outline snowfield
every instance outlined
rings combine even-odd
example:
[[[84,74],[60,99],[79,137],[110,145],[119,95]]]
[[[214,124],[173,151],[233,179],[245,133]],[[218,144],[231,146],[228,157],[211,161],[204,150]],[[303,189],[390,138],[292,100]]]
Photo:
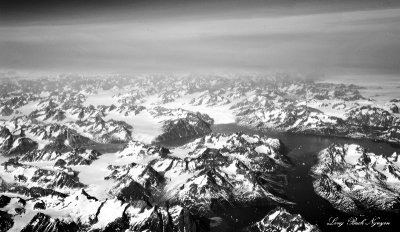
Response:
[[[267,75],[239,75],[227,74],[215,76],[193,75],[136,75],[132,76],[110,75],[88,78],[81,76],[62,75],[55,78],[38,78],[33,81],[27,81],[21,78],[3,78],[0,82],[0,231],[42,231],[48,227],[50,231],[206,231],[210,227],[216,230],[234,230],[237,222],[232,212],[245,208],[260,207],[278,207],[252,222],[244,231],[320,231],[317,227],[305,221],[302,216],[289,213],[286,208],[293,204],[286,194],[286,175],[294,165],[286,155],[282,141],[262,135],[253,135],[240,132],[227,134],[212,133],[214,124],[236,124],[260,131],[268,130],[293,133],[371,139],[400,144],[400,99],[397,95],[397,83],[394,78],[378,87],[375,83],[337,83],[309,80],[271,73]],[[397,211],[400,180],[400,161],[397,152],[390,156],[376,155],[355,144],[345,145],[335,144],[320,152],[318,163],[312,168],[315,192],[341,211],[362,213],[365,208],[384,211]]]

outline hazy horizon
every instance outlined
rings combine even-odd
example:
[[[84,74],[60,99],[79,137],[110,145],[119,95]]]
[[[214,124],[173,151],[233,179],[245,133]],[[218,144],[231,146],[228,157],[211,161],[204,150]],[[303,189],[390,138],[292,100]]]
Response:
[[[272,70],[302,71],[310,73],[347,74],[400,74],[400,9],[396,1],[317,1],[310,0],[300,1],[200,1],[175,1],[166,3],[161,1],[119,1],[114,5],[108,1],[75,1],[71,3],[43,4],[34,5],[18,1],[3,5],[0,18],[0,70],[21,70],[53,72],[223,72],[260,72]]]

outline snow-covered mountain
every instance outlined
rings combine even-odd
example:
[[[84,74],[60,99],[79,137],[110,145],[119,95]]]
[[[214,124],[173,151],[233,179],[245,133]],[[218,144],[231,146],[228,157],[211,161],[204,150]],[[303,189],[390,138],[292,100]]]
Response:
[[[306,221],[300,215],[296,215],[290,214],[285,208],[278,207],[269,213],[261,220],[251,225],[244,230],[247,232],[253,232],[276,231],[282,231],[303,232],[316,232],[320,231],[317,226],[311,224]]]
[[[320,152],[318,164],[313,167],[312,172],[315,178],[314,187],[317,194],[326,199],[336,208],[342,211],[350,213],[361,213],[367,210],[391,211],[398,212],[400,209],[400,164],[399,155],[395,153],[391,156],[387,157],[368,152],[368,151],[356,144],[344,145],[337,145],[335,144]]]
[[[214,123],[231,123],[236,122],[242,125],[262,129],[351,137],[363,137],[395,142],[400,141],[398,103],[395,98],[386,102],[362,96],[363,88],[355,85],[321,83],[289,77],[281,74],[265,76],[256,75],[250,76],[154,76],[85,78],[68,76],[60,78],[27,81],[23,79],[9,80],[1,80],[4,91],[0,104],[3,114],[2,118],[10,120],[20,115],[26,115],[33,124],[59,124],[64,125],[97,142],[105,143],[112,142],[128,142],[131,137],[146,142],[154,140],[164,140],[171,137],[177,138],[199,136],[210,132],[208,127]]]
[[[79,166],[86,165],[90,169],[92,162],[71,162],[77,160],[68,157],[87,157],[87,153],[74,153],[68,152],[53,158],[46,156],[24,156],[3,162],[1,171],[2,191],[6,193],[3,197],[7,203],[0,209],[12,218],[17,225],[23,223],[18,217],[31,222],[23,230],[28,231],[39,231],[45,228],[73,230],[77,229],[106,231],[112,229],[128,229],[132,231],[157,230],[163,228],[169,231],[183,231],[183,228],[192,228],[188,231],[209,231],[211,218],[222,217],[224,211],[233,208],[260,205],[285,205],[292,204],[286,199],[283,189],[286,182],[275,175],[291,166],[289,159],[282,153],[283,145],[279,140],[261,136],[238,133],[234,134],[214,134],[203,137],[183,146],[172,149],[148,145],[134,140],[114,156],[115,164],[103,163],[99,170],[92,170],[97,175],[103,175],[102,193],[108,197],[100,199],[88,194],[84,189],[92,190],[90,184],[80,180]],[[28,202],[22,205],[15,205],[13,195]],[[101,161],[105,155],[92,154],[94,159],[88,159],[93,162]],[[18,215],[14,212],[16,208],[21,208]],[[82,175],[83,181],[88,178]]]
[[[286,155],[285,146],[279,139],[242,133],[212,134],[214,124],[237,124],[259,130],[371,139],[400,143],[400,99],[383,100],[378,97],[365,97],[363,86],[323,83],[276,74],[272,75],[144,75],[130,76],[114,75],[91,77],[67,75],[51,78],[5,78],[0,81],[0,231],[211,231],[234,231],[237,220],[228,213],[239,209],[265,206],[269,210],[277,206],[276,210],[265,212],[266,216],[245,229],[252,231],[318,231],[318,228],[306,222],[301,216],[290,214],[284,207],[292,205],[285,193],[286,175],[294,166]],[[397,153],[390,157],[377,156],[355,145],[334,145],[320,153],[319,162],[313,169],[315,191],[339,210],[353,213],[362,211],[366,208],[387,211],[398,211],[399,178],[400,174]],[[167,148],[160,145],[175,142],[180,146]]]
[[[141,200],[132,201],[128,203],[114,198],[101,201],[81,190],[67,197],[61,197],[49,196],[32,199],[24,199],[20,197],[9,197],[5,195],[1,195],[1,209],[5,217],[20,217],[25,220],[24,225],[20,225],[21,222],[4,221],[5,226],[2,229],[10,228],[10,224],[14,228],[19,228],[23,231],[119,231],[123,230],[136,231],[208,231],[201,228],[207,227],[207,223],[202,224],[201,219],[191,214],[181,206],[168,206],[164,207],[152,206],[148,202]],[[32,216],[30,220],[28,218]]]

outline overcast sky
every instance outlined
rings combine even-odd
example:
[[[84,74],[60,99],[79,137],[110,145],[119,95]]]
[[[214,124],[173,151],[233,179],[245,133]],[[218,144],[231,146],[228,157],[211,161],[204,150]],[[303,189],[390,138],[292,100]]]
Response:
[[[166,71],[179,72],[293,70],[309,72],[336,73],[400,73],[400,5],[395,1],[390,0],[328,1],[323,0],[237,1],[131,1],[125,0],[107,1],[103,0],[59,1],[24,1],[13,0],[8,3],[2,2],[0,6],[0,69],[76,72],[84,71],[107,72],[159,72]]]

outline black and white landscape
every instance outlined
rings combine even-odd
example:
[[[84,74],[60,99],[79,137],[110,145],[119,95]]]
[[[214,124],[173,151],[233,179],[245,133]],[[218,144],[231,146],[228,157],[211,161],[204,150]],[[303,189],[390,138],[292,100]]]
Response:
[[[307,213],[305,220],[301,213],[314,208],[299,208],[309,196],[307,191],[311,191],[317,201],[324,201],[334,217],[336,210],[349,215],[359,215],[363,213],[385,212],[388,216],[382,218],[391,221],[400,209],[400,164],[396,148],[389,144],[398,144],[400,137],[398,99],[390,99],[366,97],[372,89],[361,86],[315,82],[278,74],[266,76],[139,76],[116,76],[84,77],[67,75],[62,77],[30,79],[22,77],[2,78],[1,161],[1,213],[3,230],[23,231],[93,230],[97,231],[120,230],[143,231],[229,231],[236,230],[261,231],[291,229],[295,231],[318,231],[324,220]],[[369,148],[380,153],[370,153]],[[296,190],[299,181],[303,185]]]
[[[354,0],[346,1],[303,0],[261,1],[136,1],[67,1],[1,2],[0,10],[0,231],[50,232],[97,231],[183,232],[230,231],[264,232],[369,231],[400,231],[400,41],[400,5],[395,1]]]

